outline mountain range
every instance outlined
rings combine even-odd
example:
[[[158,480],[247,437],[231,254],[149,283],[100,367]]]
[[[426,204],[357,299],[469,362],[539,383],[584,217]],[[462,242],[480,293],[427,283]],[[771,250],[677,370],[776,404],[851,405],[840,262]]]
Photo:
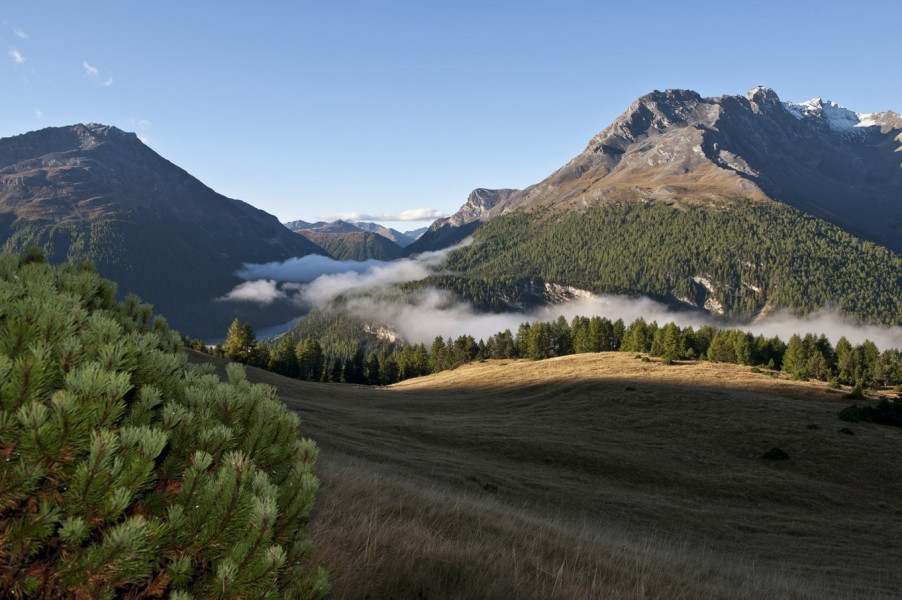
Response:
[[[158,313],[165,315],[176,329],[195,336],[221,335],[235,316],[259,325],[281,323],[295,316],[295,306],[273,304],[264,312],[249,303],[227,303],[216,300],[242,281],[233,274],[245,263],[261,263],[326,252],[304,237],[289,231],[273,216],[246,203],[220,195],[146,146],[135,134],[104,125],[90,124],[45,129],[0,140],[0,236],[3,251],[20,251],[30,245],[43,245],[51,261],[91,259],[100,273],[118,283],[120,295],[131,292],[154,304]]]
[[[356,221],[352,222],[339,219],[331,222],[320,221],[311,223],[300,220],[286,222],[285,227],[306,237],[326,250],[337,260],[392,260],[402,257],[405,253],[404,249],[416,241],[429,228],[425,228],[403,232],[371,222]]]
[[[567,211],[581,210],[587,207],[635,202],[667,202],[677,204],[715,204],[737,199],[781,202],[829,221],[861,237],[900,252],[902,248],[902,154],[902,116],[891,111],[871,114],[856,113],[820,97],[801,104],[782,102],[773,90],[759,85],[744,96],[703,97],[690,90],[655,91],[637,99],[621,116],[590,140],[583,152],[540,182],[525,189],[475,190],[457,213],[446,219],[439,219],[409,250],[414,252],[446,246],[464,238],[489,219],[515,211],[546,207]]]
[[[318,233],[341,234],[347,233],[370,232],[375,233],[393,242],[402,248],[409,246],[428,230],[428,227],[403,232],[371,222],[361,221],[347,221],[339,219],[331,222],[319,221],[311,223],[301,220],[285,222],[285,226],[292,231],[300,233],[307,231]]]
[[[592,138],[582,152],[539,183],[524,189],[475,189],[456,215],[437,221],[419,238],[370,223],[279,223],[276,218],[241,201],[223,197],[146,146],[135,134],[96,124],[49,128],[0,140],[0,236],[3,251],[21,251],[29,245],[43,245],[52,261],[91,259],[101,274],[118,282],[120,295],[133,292],[152,303],[177,329],[196,337],[221,336],[235,316],[261,329],[296,317],[297,307],[279,298],[265,307],[221,299],[242,280],[234,274],[246,263],[267,263],[315,253],[342,259],[390,258],[447,247],[472,234],[476,243],[450,252],[445,271],[413,285],[432,285],[452,291],[486,310],[515,310],[582,291],[651,297],[673,305],[738,319],[760,318],[779,308],[803,314],[827,306],[869,322],[902,323],[902,117],[891,111],[862,115],[820,98],[799,104],[781,101],[773,90],[758,86],[745,95],[704,98],[690,90],[655,91],[637,99],[620,117]]]
[[[799,104],[782,102],[772,89],[757,86],[745,95],[704,98],[690,90],[655,91],[636,100],[621,116],[589,141],[584,151],[540,182],[525,189],[476,189],[456,215],[436,221],[419,240],[406,249],[411,253],[444,248],[473,234],[475,243],[451,253],[446,267],[455,274],[433,277],[427,283],[448,289],[489,310],[513,310],[530,303],[544,303],[569,287],[597,293],[649,296],[666,303],[741,320],[760,318],[778,308],[802,314],[828,307],[867,321],[902,323],[902,117],[892,111],[870,114],[857,113],[820,98]]]

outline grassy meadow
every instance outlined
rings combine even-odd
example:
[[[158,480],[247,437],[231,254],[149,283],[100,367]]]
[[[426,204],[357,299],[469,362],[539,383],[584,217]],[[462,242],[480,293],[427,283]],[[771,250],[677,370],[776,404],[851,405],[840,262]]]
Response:
[[[853,425],[837,420],[837,412],[851,402],[821,383],[800,382],[735,365],[689,362],[668,366],[627,353],[580,354],[543,361],[487,361],[384,388],[300,382],[248,367],[248,379],[276,386],[283,401],[302,416],[302,434],[315,438],[321,449],[318,471],[322,481],[309,531],[317,559],[330,570],[334,598],[901,598],[898,557],[902,555],[902,429],[863,423]],[[762,458],[772,448],[781,448],[791,458],[777,461]],[[191,360],[217,360],[194,353]]]

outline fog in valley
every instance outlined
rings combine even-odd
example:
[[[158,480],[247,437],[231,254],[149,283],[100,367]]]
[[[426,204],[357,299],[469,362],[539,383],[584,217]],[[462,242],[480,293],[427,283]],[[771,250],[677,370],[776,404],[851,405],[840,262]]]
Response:
[[[522,322],[551,321],[562,315],[569,321],[575,316],[601,316],[611,320],[622,319],[627,325],[639,317],[662,324],[672,321],[681,327],[711,325],[721,328],[735,328],[770,337],[777,336],[786,341],[794,334],[825,334],[834,345],[843,335],[854,345],[870,339],[881,349],[902,347],[902,328],[855,324],[835,311],[826,309],[804,317],[778,311],[753,324],[730,323],[700,311],[677,310],[648,298],[607,295],[592,295],[524,312],[488,313],[479,311],[467,302],[462,302],[446,291],[427,287],[405,294],[391,288],[398,283],[417,281],[437,272],[450,252],[456,247],[393,261],[339,261],[319,255],[310,255],[279,263],[248,264],[236,274],[246,280],[220,299],[224,301],[250,302],[265,306],[279,300],[298,304],[299,312],[326,305],[340,295],[344,296],[349,313],[367,322],[383,325],[396,332],[407,342],[429,344],[437,336],[456,338],[467,333],[479,341],[507,328],[514,332]]]

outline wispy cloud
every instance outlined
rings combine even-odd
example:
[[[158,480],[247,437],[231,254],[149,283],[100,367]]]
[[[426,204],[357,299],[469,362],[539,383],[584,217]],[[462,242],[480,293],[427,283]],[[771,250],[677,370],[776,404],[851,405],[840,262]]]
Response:
[[[26,40],[30,39],[30,36],[20,28],[14,28],[16,27],[12,28],[13,32],[17,37],[21,39]]]
[[[9,48],[9,55],[15,64],[22,64],[25,62],[25,58],[15,47]]]
[[[91,65],[87,61],[83,61],[83,67],[87,75],[92,78],[95,79],[99,78],[99,72],[97,68]]]
[[[35,119],[36,118],[40,119],[43,117],[43,113],[41,109],[40,108],[36,108],[34,112]]]
[[[400,283],[422,279],[431,274],[435,268],[442,264],[451,249],[434,252],[426,252],[409,258],[392,261],[369,260],[365,261],[341,261],[318,255],[310,255],[285,261],[260,264],[247,264],[235,274],[246,280],[219,300],[251,302],[267,305],[277,300],[288,300],[304,306],[316,306],[340,294],[350,292],[364,292]]]
[[[102,79],[98,68],[90,64],[86,61],[83,61],[83,68],[86,74],[90,79],[103,86],[107,87],[113,84],[113,77],[109,75],[106,79]]]
[[[432,220],[447,217],[448,213],[429,208],[421,208],[402,211],[396,214],[382,213],[373,213],[347,212],[330,215],[323,215],[317,218],[326,221],[333,221],[339,219],[347,221],[396,221],[400,222]]]

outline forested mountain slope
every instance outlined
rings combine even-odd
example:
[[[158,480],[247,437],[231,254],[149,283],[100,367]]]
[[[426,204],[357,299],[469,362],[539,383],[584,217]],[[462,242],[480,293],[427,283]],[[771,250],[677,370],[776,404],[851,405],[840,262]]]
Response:
[[[347,260],[364,261],[369,259],[382,260],[392,260],[403,257],[403,249],[395,243],[378,233],[367,231],[362,231],[339,233],[318,232],[311,230],[302,230],[296,233],[307,238],[325,250],[333,257],[338,260]]]
[[[838,227],[782,204],[747,200],[735,202],[728,208],[635,203],[604,205],[561,214],[547,207],[513,213],[492,219],[476,231],[474,243],[451,253],[446,266],[453,275],[430,278],[431,283],[454,291],[487,309],[504,310],[511,306],[486,304],[490,300],[519,297],[524,289],[535,288],[537,282],[564,285],[599,293],[649,296],[668,303],[706,310],[716,315],[746,320],[780,307],[803,313],[830,307],[867,321],[902,324],[902,257],[885,248],[856,237]]]

